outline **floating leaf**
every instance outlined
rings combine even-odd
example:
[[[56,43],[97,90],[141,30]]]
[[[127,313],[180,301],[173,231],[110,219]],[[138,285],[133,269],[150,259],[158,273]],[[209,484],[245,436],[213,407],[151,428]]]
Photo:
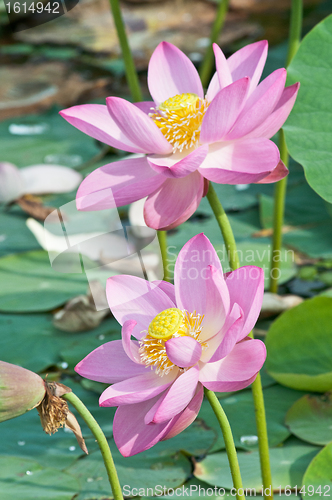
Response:
[[[61,350],[60,354],[63,360],[67,363],[70,369],[74,369],[75,365],[96,348],[109,341],[119,339],[121,338],[121,328],[114,318],[103,321],[97,329],[93,330],[93,334],[87,332],[71,335],[68,339],[68,334],[66,337],[66,343]]]
[[[73,464],[80,456],[84,454],[78,445],[75,437],[72,433],[60,428],[54,435],[49,436],[43,430],[37,410],[33,410],[17,419],[1,423],[0,428],[1,435],[0,446],[0,455],[7,456],[8,459],[12,456],[24,458],[28,458],[32,457],[45,466],[55,468],[60,470]]]
[[[287,413],[285,422],[292,433],[301,439],[310,443],[320,445],[324,445],[332,441],[332,394],[328,393],[320,396],[312,395],[305,395],[293,404]]]
[[[328,202],[332,203],[332,177],[331,164],[332,144],[331,140],[332,128],[332,112],[331,89],[330,83],[332,79],[332,17],[331,15],[313,28],[303,40],[297,52],[288,69],[288,83],[300,81],[301,85],[298,97],[292,112],[284,128],[288,147],[291,155],[298,162],[303,165],[307,181],[316,192]]]
[[[168,490],[164,490],[166,494],[162,496],[162,500],[174,500],[174,498],[186,498],[190,497],[191,500],[200,500],[204,497],[208,497],[213,500],[224,498],[228,494],[224,494],[224,490],[219,488],[211,488],[211,485],[202,481],[198,480],[197,478],[193,477],[183,485],[177,488],[174,493],[173,489]],[[155,497],[148,497],[147,500],[155,500]]]
[[[167,455],[158,457],[154,456],[150,457],[146,452],[141,453],[133,457],[123,458],[115,447],[112,441],[110,444],[120,483],[126,497],[133,488],[137,489],[136,497],[139,494],[138,489],[145,490],[145,494],[151,495],[159,485],[167,488],[175,488],[181,485],[190,474],[191,470],[190,462],[181,454],[175,457]],[[96,452],[78,461],[67,470],[72,475],[78,479],[80,483],[80,490],[77,500],[99,500],[107,498],[113,498],[106,471],[100,452]],[[149,488],[150,493],[147,493],[147,488]]]
[[[75,128],[66,123],[58,114],[58,109],[55,108],[41,115],[31,115],[15,118],[1,122],[0,127],[0,145],[2,161],[7,161],[12,163],[19,167],[29,166],[35,164],[50,163],[72,167],[74,167],[91,158],[100,151],[93,139],[83,134]]]
[[[307,300],[298,306],[283,313],[272,325],[266,337],[266,345],[268,354],[266,364],[266,368],[269,374],[281,384],[295,389],[309,391],[326,392],[332,389],[332,299],[327,297],[317,297],[313,299]]]
[[[0,210],[0,255],[1,257],[7,254],[11,254],[25,251],[36,250],[40,248],[40,246],[32,234],[27,227],[25,223],[26,219],[17,206],[14,210],[12,207],[8,213],[1,209]]]
[[[2,499],[11,500],[15,500],[19,499],[30,500],[46,500],[71,500],[73,496],[77,493],[79,488],[78,481],[71,475],[52,468],[45,468],[34,460],[16,457],[0,456],[0,487]]]
[[[284,488],[289,485],[293,488],[302,484],[302,477],[308,465],[312,459],[318,452],[319,448],[313,446],[305,445],[298,440],[292,439],[283,446],[270,449],[270,456],[273,484],[273,489]],[[201,462],[197,463],[194,474],[197,478],[210,484],[223,487],[229,489],[233,487],[232,477],[230,471],[226,452],[210,454]],[[261,492],[262,486],[260,467],[259,454],[257,450],[252,452],[239,452],[238,457],[244,488],[254,488],[257,493]]]
[[[45,311],[53,309],[64,303],[71,298],[85,292],[87,288],[87,282],[85,274],[62,274],[57,272],[51,267],[47,251],[33,251],[31,252],[7,256],[0,258],[0,280],[7,285],[0,289],[0,310],[7,312],[30,312]]]
[[[303,252],[310,257],[315,258],[323,258],[328,259],[332,258],[332,223],[328,221],[313,227],[303,228],[295,230],[289,233],[284,234],[283,238],[284,244],[301,252]]]
[[[332,443],[330,443],[322,449],[313,459],[306,471],[303,478],[303,486],[304,486],[306,495],[309,496],[315,500],[322,497],[331,497],[332,481]]]
[[[292,186],[288,189],[285,208],[285,219],[284,224],[287,226],[306,226],[324,222],[331,223],[330,216],[327,208],[329,205],[320,198],[310,186],[305,181],[298,185]],[[274,202],[272,197],[264,195],[260,195],[260,216],[262,224],[264,228],[271,228],[273,225],[273,210]],[[306,251],[304,246],[303,251]]]
[[[239,393],[235,393],[229,397],[221,400],[221,404],[223,407],[231,426],[236,447],[248,450],[258,449],[258,443],[255,413],[251,391],[244,391]],[[267,417],[267,423],[269,442],[270,446],[276,446],[286,440],[291,434],[284,424],[285,415],[290,406],[304,393],[285,388],[279,385],[276,385],[271,387],[264,389],[264,398]],[[205,399],[199,413],[198,418],[203,419],[209,427],[215,429],[218,434],[218,439],[211,451],[216,451],[225,448],[224,441],[222,437],[219,424],[208,402]]]
[[[264,194],[261,194],[259,198],[259,206],[260,220],[261,224],[264,229],[269,229],[273,227],[273,218],[274,204],[274,200],[272,196],[268,196]]]
[[[0,329],[2,333],[0,337],[0,351],[2,360],[22,366],[35,372],[39,372],[44,370],[53,365],[61,362],[60,351],[66,351],[68,347],[68,360],[72,362],[71,368],[92,350],[104,343],[116,339],[115,335],[119,332],[118,326],[114,319],[106,320],[96,329],[92,331],[83,333],[69,335],[59,331],[52,324],[52,315],[46,315],[36,314],[22,315],[0,314]]]

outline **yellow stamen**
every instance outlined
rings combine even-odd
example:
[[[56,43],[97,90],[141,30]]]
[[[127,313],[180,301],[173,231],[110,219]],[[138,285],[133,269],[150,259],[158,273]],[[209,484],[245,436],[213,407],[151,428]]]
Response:
[[[156,112],[149,115],[154,121],[165,137],[173,146],[173,152],[179,151],[182,152],[184,148],[189,149],[198,145],[202,121],[205,113],[208,107],[208,102],[199,98],[196,94],[186,93],[187,94],[176,95],[160,104],[156,109]]]
[[[150,323],[146,337],[142,338],[140,342],[140,346],[139,350],[142,361],[148,366],[154,367],[157,374],[164,375],[169,373],[175,366],[168,358],[165,345],[166,341],[172,338],[183,336],[190,336],[202,344],[202,348],[207,348],[207,344],[200,341],[199,336],[202,329],[202,322],[204,317],[194,311],[192,314],[186,311],[182,311],[176,308],[170,308],[159,313]]]

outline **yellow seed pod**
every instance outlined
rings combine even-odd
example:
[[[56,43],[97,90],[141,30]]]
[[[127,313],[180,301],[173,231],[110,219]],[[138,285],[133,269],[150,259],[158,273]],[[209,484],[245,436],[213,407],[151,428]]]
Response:
[[[152,321],[149,326],[148,330],[148,334],[153,338],[160,340],[166,340],[170,339],[175,332],[179,329],[182,324],[183,320],[183,314],[181,310],[176,308],[170,308],[159,313]]]
[[[159,111],[175,112],[190,109],[191,107],[196,108],[196,105],[200,98],[195,94],[189,93],[180,94],[170,98],[165,101],[158,106]]]

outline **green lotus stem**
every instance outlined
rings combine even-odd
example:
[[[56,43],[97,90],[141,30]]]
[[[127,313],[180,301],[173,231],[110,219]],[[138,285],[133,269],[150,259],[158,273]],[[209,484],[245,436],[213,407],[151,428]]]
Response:
[[[138,77],[129,45],[121,12],[118,0],[109,0],[118,37],[125,65],[126,76],[132,97],[135,102],[143,100]]]
[[[97,422],[83,403],[73,392],[71,392],[61,396],[72,404],[88,426],[93,434],[99,446],[104,462],[113,494],[114,500],[123,500],[123,496],[117,473],[112,456],[108,443],[104,434]]]
[[[274,195],[273,233],[273,247],[271,260],[270,291],[277,294],[280,266],[280,253],[282,245],[282,229],[284,221],[285,202],[287,185],[287,177],[276,183]],[[292,0],[288,49],[286,61],[286,68],[289,65],[296,53],[300,44],[302,25],[302,15],[303,11],[302,0]],[[287,167],[289,162],[289,157],[284,135],[283,130],[280,130],[280,136],[279,145],[281,159]]]
[[[118,0],[109,0],[111,6],[113,17],[119,40],[125,65],[127,81],[132,95],[132,97],[135,102],[142,101],[143,99],[138,77],[132,55],[129,45],[121,12]],[[170,281],[170,278],[167,266],[167,254],[166,231],[157,231],[161,251],[164,273],[164,281]]]
[[[291,12],[290,25],[288,47],[286,62],[286,67],[288,67],[296,53],[299,47],[301,38],[303,9],[302,0],[292,0]]]
[[[224,440],[229,463],[234,487],[237,493],[237,500],[244,500],[245,498],[243,490],[241,475],[238,461],[237,454],[231,429],[229,422],[225,413],[219,401],[214,392],[204,388],[204,392],[206,397],[210,404],[218,420],[223,436]],[[242,494],[238,493],[242,491]]]
[[[280,256],[282,245],[282,231],[284,220],[285,203],[287,184],[287,176],[276,183],[274,193],[273,231],[272,244],[272,249],[270,271],[270,292],[277,293],[280,270]],[[283,129],[280,130],[279,141],[280,157],[284,164],[288,167],[289,157],[286,144]]]
[[[219,36],[224,24],[229,4],[229,0],[219,0],[219,5],[217,11],[216,17],[213,24],[210,37],[210,43],[202,62],[200,68],[199,72],[203,86],[203,88],[206,88],[212,71],[214,58],[213,55],[213,49],[212,44],[217,43]]]
[[[258,373],[255,380],[251,385],[255,411],[255,415],[258,439],[260,462],[264,491],[271,486],[271,495],[264,495],[265,498],[270,500],[273,499],[272,478],[269,451],[267,429],[265,407],[260,373]],[[252,334],[249,335],[253,338]]]
[[[265,498],[271,500],[273,499],[272,480],[269,453],[267,430],[263,393],[260,375],[259,373],[252,385],[252,390],[255,412],[256,425],[259,442],[259,450],[261,469],[264,491],[271,491],[271,495],[266,495]],[[228,253],[228,257],[232,270],[237,269],[240,265],[234,235],[227,216],[219,200],[211,182],[210,181],[207,197],[222,233],[223,237]],[[254,338],[252,333],[249,335]]]
[[[215,216],[222,234],[226,247],[229,262],[232,270],[236,269],[240,267],[240,263],[237,251],[234,235],[228,218],[220,202],[213,186],[211,182],[209,182],[209,187],[207,195],[207,198]]]
[[[170,277],[170,273],[168,267],[168,261],[167,240],[167,233],[166,231],[158,230],[157,232],[159,244],[161,252],[164,275],[163,280],[166,281],[170,282],[171,281]]]

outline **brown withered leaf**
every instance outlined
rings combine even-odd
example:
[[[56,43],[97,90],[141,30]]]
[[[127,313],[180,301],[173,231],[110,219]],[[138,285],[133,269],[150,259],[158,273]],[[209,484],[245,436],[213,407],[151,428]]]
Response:
[[[56,209],[52,207],[48,207],[44,206],[40,199],[30,195],[25,195],[15,201],[21,208],[24,211],[34,218],[38,220],[44,221],[47,216]]]
[[[53,318],[53,323],[55,327],[61,330],[69,332],[79,332],[93,329],[97,327],[106,316],[110,314],[107,302],[104,288],[98,280],[95,280],[90,283],[90,292],[86,295],[80,295],[70,300],[60,311],[56,312]],[[94,301],[94,297],[98,302],[98,304],[104,303],[105,308],[97,312]]]
[[[73,432],[82,451],[88,454],[88,450],[84,440],[80,426],[75,416],[72,412],[68,411],[66,423],[65,421],[65,427],[69,429]]]
[[[256,238],[267,237],[271,237],[273,234],[273,228],[266,228],[253,233],[252,236],[252,237]],[[283,226],[282,230],[282,234],[285,234],[294,230],[295,229],[297,229],[302,226],[295,227],[293,226]]]

